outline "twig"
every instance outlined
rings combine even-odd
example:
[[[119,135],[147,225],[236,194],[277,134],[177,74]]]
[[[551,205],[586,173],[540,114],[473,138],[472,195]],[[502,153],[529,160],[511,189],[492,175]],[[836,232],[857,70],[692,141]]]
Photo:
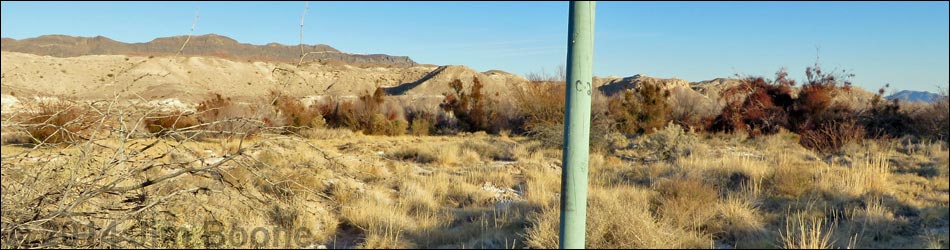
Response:
[[[305,4],[305,8],[301,17],[300,29],[299,38],[300,58],[297,65],[298,67],[301,65],[302,61],[306,54],[304,53],[303,40],[303,33],[304,23],[305,17],[309,8],[309,2],[308,0]]]
[[[178,51],[177,50],[176,56],[181,54],[183,50],[189,41],[192,36],[198,21],[199,15],[199,9],[196,8],[196,11],[195,18],[192,25],[191,30],[188,36]]]

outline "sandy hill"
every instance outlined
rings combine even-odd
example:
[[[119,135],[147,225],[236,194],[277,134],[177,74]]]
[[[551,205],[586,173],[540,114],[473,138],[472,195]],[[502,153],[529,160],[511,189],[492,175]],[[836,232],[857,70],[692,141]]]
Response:
[[[362,94],[371,93],[379,86],[388,94],[425,105],[435,105],[444,98],[443,94],[453,92],[448,83],[459,78],[469,87],[476,76],[484,84],[486,94],[506,99],[513,90],[529,81],[521,76],[497,70],[480,72],[462,65],[441,66],[420,64],[404,67],[378,66],[358,66],[330,63],[309,63],[298,68],[294,63],[231,60],[217,57],[187,56],[161,56],[157,57],[114,55],[93,55],[64,58],[2,51],[2,91],[4,95],[31,96],[63,95],[89,99],[111,98],[118,91],[126,90],[124,98],[143,98],[147,100],[174,98],[186,103],[196,103],[216,93],[242,100],[251,100],[278,89],[299,97],[322,98],[329,96],[352,98]],[[698,82],[690,82],[675,78],[659,78],[640,74],[629,77],[594,78],[593,86],[609,96],[624,90],[635,89],[644,83],[659,84],[668,89],[711,101],[718,100],[723,89],[740,84],[738,79],[722,78]],[[849,93],[838,95],[835,99],[855,105],[869,102],[874,93],[854,86]]]
[[[690,84],[688,81],[676,78],[663,78],[651,77],[644,74],[638,74],[633,76],[620,78],[616,77],[596,78],[594,85],[605,94],[609,96],[624,90],[631,89],[637,89],[643,84],[649,84],[660,85],[662,89],[689,88]]]
[[[4,51],[18,52],[59,57],[71,57],[89,55],[172,55],[176,54],[188,36],[178,36],[157,38],[145,43],[124,43],[101,36],[91,37],[77,37],[61,35],[45,35],[38,37],[19,40],[4,37],[0,43],[0,48]],[[265,45],[256,45],[241,43],[229,37],[213,34],[191,37],[181,55],[196,56],[212,56],[226,58],[241,61],[272,61],[290,63],[297,63],[300,57],[301,49],[299,45],[284,45],[276,43],[272,43]],[[305,62],[320,62],[324,63],[337,62],[359,66],[386,66],[407,67],[417,64],[407,56],[392,56],[380,54],[363,55],[344,53],[326,45],[304,45],[303,50],[310,53],[305,58]]]
[[[162,56],[154,57],[115,55],[94,55],[64,58],[12,52],[2,52],[2,82],[4,95],[15,92],[27,95],[69,95],[86,99],[111,97],[116,91],[127,89],[128,97],[141,97],[147,99],[176,98],[186,102],[200,101],[213,92],[242,99],[249,99],[261,96],[275,88],[299,96],[336,96],[353,97],[365,93],[371,93],[378,87],[383,87],[391,95],[441,98],[441,94],[451,92],[448,83],[458,77],[469,86],[476,75],[484,84],[486,92],[503,94],[511,86],[528,81],[520,76],[495,70],[480,72],[464,66],[446,66],[418,65],[407,67],[359,67],[342,64],[307,64],[298,68],[292,63],[237,61],[213,57]]]
[[[184,36],[159,38],[146,43],[123,43],[101,36],[90,38],[50,35],[21,40],[2,38],[2,89],[5,107],[12,101],[11,92],[20,96],[40,96],[57,95],[91,99],[111,98],[115,93],[122,92],[124,98],[159,100],[173,98],[185,103],[196,103],[216,93],[247,101],[259,98],[273,89],[313,100],[327,97],[354,98],[359,95],[372,93],[376,88],[383,88],[386,93],[414,104],[435,105],[444,98],[444,94],[453,92],[448,83],[459,78],[469,87],[476,76],[485,86],[485,94],[499,98],[508,98],[514,89],[523,86],[529,81],[518,75],[498,70],[480,72],[462,65],[439,65],[418,64],[407,57],[380,55],[356,55],[343,53],[327,45],[306,45],[304,50],[313,52],[304,64],[298,67],[299,47],[274,43],[263,45],[243,44],[227,37],[212,34],[192,37],[182,55],[174,56],[184,40]],[[720,78],[697,82],[674,78],[661,78],[638,74],[630,77],[594,77],[593,87],[607,95],[638,88],[644,84],[658,84],[688,100],[698,98],[723,104],[719,97],[722,90],[740,84],[740,79]],[[855,104],[868,103],[874,94],[856,87],[849,93],[837,96],[836,100]]]

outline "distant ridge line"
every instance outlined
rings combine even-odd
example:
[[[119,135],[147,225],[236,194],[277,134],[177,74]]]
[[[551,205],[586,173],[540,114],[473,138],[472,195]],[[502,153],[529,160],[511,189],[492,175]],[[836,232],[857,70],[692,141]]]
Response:
[[[63,35],[44,35],[38,37],[19,40],[10,38],[3,38],[0,42],[0,50],[56,57],[74,57],[88,55],[174,55],[188,36],[159,37],[144,43],[124,43],[103,36],[89,37],[79,37]],[[300,47],[296,45],[284,45],[274,42],[263,45],[256,45],[239,42],[231,38],[215,34],[193,36],[181,54],[185,56],[210,56],[238,60],[265,61],[275,61],[289,63],[296,63],[300,57]],[[321,44],[313,45],[304,44],[304,50],[311,53],[305,58],[305,62],[334,63],[340,63],[358,66],[373,66],[410,67],[418,64],[407,56],[394,56],[382,54],[352,54],[342,52],[328,45]]]

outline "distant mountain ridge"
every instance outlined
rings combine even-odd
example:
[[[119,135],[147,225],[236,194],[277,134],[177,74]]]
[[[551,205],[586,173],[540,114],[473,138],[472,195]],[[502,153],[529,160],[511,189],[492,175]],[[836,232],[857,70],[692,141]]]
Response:
[[[188,37],[186,36],[161,37],[145,43],[126,43],[113,40],[104,36],[88,37],[76,37],[64,35],[46,35],[37,37],[19,40],[10,38],[3,38],[0,42],[0,50],[58,57],[73,57],[87,55],[175,55]],[[192,36],[183,50],[181,55],[200,56],[213,56],[236,60],[275,61],[291,63],[297,63],[300,57],[301,49],[299,45],[284,45],[276,43],[271,43],[264,45],[256,45],[241,43],[229,37],[213,34]],[[385,66],[408,67],[418,64],[407,56],[393,56],[382,54],[372,54],[366,55],[345,53],[327,45],[319,44],[317,45],[304,45],[303,50],[310,53],[305,57],[305,62],[321,62],[325,63],[338,62],[359,66]]]
[[[931,103],[941,96],[938,94],[925,91],[902,90],[886,97],[886,99],[890,100],[899,99],[904,102],[922,102]]]

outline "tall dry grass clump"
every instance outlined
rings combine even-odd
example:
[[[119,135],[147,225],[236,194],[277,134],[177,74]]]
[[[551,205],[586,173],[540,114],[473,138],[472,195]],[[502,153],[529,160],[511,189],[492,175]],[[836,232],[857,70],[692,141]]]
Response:
[[[341,215],[345,222],[354,227],[358,228],[364,235],[363,239],[359,246],[362,248],[386,248],[395,249],[414,248],[415,244],[408,240],[406,235],[416,227],[416,223],[405,214],[405,209],[404,205],[392,201],[382,200],[369,196],[365,195],[359,197],[352,203],[344,206]]]
[[[618,187],[591,188],[588,204],[588,219],[586,231],[587,238],[586,243],[586,248],[703,248],[710,247],[712,242],[696,232],[688,231],[666,223],[653,217],[648,206],[653,195],[649,191],[633,187],[616,186]],[[529,216],[529,220],[533,226],[526,233],[526,240],[529,248],[556,248],[558,244],[559,211],[555,208],[549,208]]]
[[[830,249],[835,242],[831,238],[835,229],[835,222],[830,222],[824,218],[799,212],[787,215],[785,225],[785,229],[782,233],[782,247],[786,249]]]
[[[839,166],[831,164],[819,169],[817,184],[826,192],[844,199],[848,199],[869,194],[883,195],[892,192],[891,168],[887,152],[871,152],[865,157],[858,158],[849,166]]]
[[[668,222],[672,225],[689,230],[698,230],[706,225],[716,216],[716,211],[708,208],[709,204],[714,204],[718,197],[718,190],[713,186],[708,184],[701,180],[697,180],[684,178],[678,178],[658,183],[656,189],[660,194],[656,199],[658,213],[663,220]]]

